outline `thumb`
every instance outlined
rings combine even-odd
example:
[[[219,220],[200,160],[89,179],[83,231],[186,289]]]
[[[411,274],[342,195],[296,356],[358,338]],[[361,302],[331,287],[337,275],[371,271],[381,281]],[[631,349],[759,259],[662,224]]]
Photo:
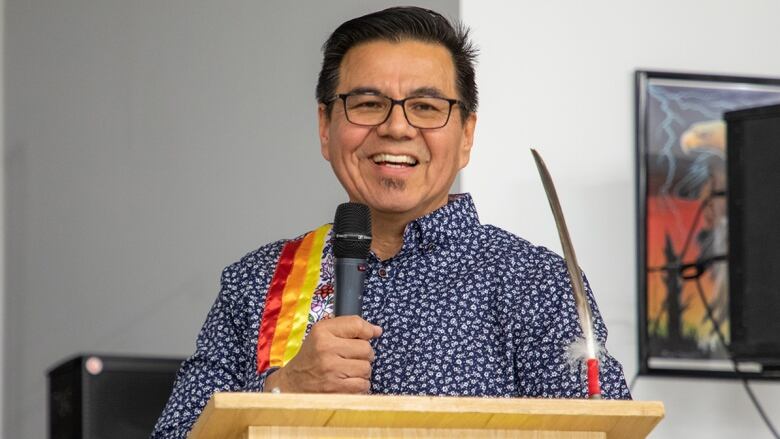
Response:
[[[381,335],[382,331],[381,327],[374,325],[357,316],[341,316],[330,320],[329,330],[334,336],[342,338],[370,340]]]

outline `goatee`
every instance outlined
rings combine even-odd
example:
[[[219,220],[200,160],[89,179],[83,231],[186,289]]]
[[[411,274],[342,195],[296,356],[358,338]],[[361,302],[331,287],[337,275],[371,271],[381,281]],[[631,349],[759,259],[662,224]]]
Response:
[[[383,178],[381,181],[382,186],[389,189],[398,190],[403,190],[405,187],[405,182],[401,180],[399,180],[388,178]]]

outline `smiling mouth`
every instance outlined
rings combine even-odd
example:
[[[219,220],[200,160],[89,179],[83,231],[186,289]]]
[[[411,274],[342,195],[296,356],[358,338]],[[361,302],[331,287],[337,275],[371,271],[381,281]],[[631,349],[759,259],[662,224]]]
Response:
[[[418,162],[414,157],[407,155],[399,155],[380,153],[372,156],[371,159],[376,165],[398,168],[404,168],[417,166]]]

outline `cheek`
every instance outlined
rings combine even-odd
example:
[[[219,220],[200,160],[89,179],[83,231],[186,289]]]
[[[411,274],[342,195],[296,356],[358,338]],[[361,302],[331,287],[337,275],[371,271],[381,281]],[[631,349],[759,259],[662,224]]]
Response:
[[[334,153],[345,156],[359,152],[362,145],[363,145],[371,131],[371,128],[360,127],[351,125],[346,125],[334,126],[331,132],[331,148]]]
[[[461,159],[457,145],[460,145],[461,140],[457,133],[437,132],[432,132],[425,135],[425,139],[430,156],[429,158],[435,165],[441,169],[449,169],[453,167],[460,167]]]

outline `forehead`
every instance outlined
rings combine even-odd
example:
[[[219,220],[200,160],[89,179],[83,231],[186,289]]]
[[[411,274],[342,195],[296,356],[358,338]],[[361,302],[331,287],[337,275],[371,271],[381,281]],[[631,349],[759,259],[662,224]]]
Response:
[[[361,87],[375,88],[391,96],[402,97],[414,90],[421,88],[435,88],[448,95],[453,96],[455,92],[455,73],[452,58],[448,49],[442,45],[411,40],[402,40],[401,42],[375,41],[360,44],[350,49],[341,62],[337,92],[342,93]]]

